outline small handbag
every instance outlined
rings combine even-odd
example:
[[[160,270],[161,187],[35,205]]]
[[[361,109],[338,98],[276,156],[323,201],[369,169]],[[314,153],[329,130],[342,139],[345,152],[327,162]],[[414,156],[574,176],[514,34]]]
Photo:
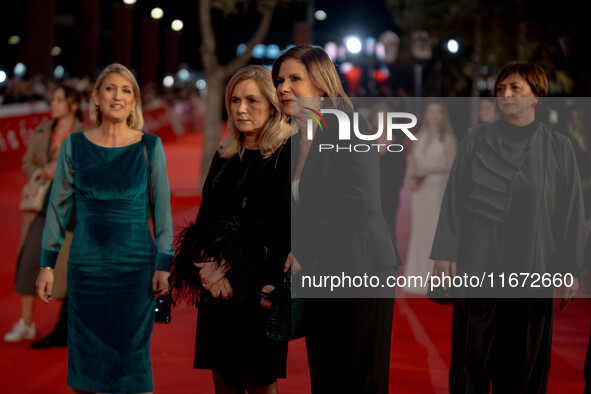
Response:
[[[32,175],[28,183],[22,188],[22,196],[19,208],[24,211],[40,212],[43,208],[45,197],[51,184],[51,179],[40,178],[41,169],[37,169]]]
[[[171,319],[171,309],[173,303],[170,290],[164,295],[156,299],[155,314],[155,323],[162,323],[166,324],[170,323]],[[144,136],[142,136],[142,145],[143,153],[147,170],[148,185],[149,211],[149,217],[152,217],[153,209],[154,209],[153,204],[151,193],[150,170],[149,161]]]
[[[292,297],[291,282],[291,267],[286,274],[284,283],[275,288],[270,295],[271,307],[268,314],[265,327],[266,336],[270,339],[280,341],[287,341],[297,339],[304,336],[303,318],[304,308],[304,299],[295,297]]]
[[[165,295],[156,299],[155,316],[155,323],[161,323],[166,324],[170,323],[171,319],[171,315],[172,303],[173,303],[170,290]]]
[[[428,298],[436,303],[444,305],[450,305],[454,303],[455,297],[454,298],[455,293],[452,289],[454,288],[452,287],[445,290],[441,286],[432,288],[432,284],[430,280],[427,289],[427,298]]]

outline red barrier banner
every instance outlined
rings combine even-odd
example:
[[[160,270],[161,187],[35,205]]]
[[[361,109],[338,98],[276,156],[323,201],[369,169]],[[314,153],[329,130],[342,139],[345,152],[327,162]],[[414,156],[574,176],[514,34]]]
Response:
[[[50,112],[46,110],[23,109],[23,106],[19,105],[14,107],[14,111],[8,106],[3,107],[0,116],[0,170],[19,168],[34,131],[40,123],[51,119]],[[170,110],[168,106],[159,106],[143,110],[144,122],[144,130],[157,135],[163,140],[171,138],[184,132],[183,127]],[[15,114],[11,116],[11,111]],[[84,116],[87,120],[89,116]]]
[[[33,132],[41,122],[51,119],[50,112],[41,112],[39,113],[27,114],[23,115],[0,118],[0,169],[3,170],[16,168],[20,167],[24,155],[27,147],[30,142]]]
[[[168,106],[159,106],[143,110],[144,124],[143,130],[149,133],[156,134],[163,140],[185,133],[182,125],[173,113]]]

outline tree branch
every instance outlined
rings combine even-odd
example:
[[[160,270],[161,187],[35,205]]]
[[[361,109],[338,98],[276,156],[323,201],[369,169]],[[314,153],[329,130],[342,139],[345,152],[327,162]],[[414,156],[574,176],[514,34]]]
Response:
[[[245,63],[251,58],[251,52],[255,46],[263,41],[267,34],[270,27],[273,15],[277,2],[276,0],[272,0],[264,10],[259,24],[255,32],[246,45],[246,50],[239,56],[235,58],[223,67],[223,72],[227,77],[235,72]]]
[[[204,67],[207,72],[212,72],[218,64],[216,52],[216,42],[212,24],[211,11],[211,0],[199,0],[199,20],[200,30],[202,38],[202,42],[200,50],[202,57]]]

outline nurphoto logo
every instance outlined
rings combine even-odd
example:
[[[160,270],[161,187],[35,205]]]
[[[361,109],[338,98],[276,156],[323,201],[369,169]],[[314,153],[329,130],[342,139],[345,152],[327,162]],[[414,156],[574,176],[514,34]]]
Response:
[[[348,144],[319,144],[319,152],[326,151],[368,152],[373,149],[378,150],[380,146],[384,146],[390,152],[402,152],[404,149],[403,145],[399,144],[376,143],[385,131],[388,142],[393,140],[393,130],[400,130],[412,141],[418,140],[410,131],[417,123],[417,119],[414,114],[405,112],[380,112],[378,115],[378,127],[374,134],[363,134],[359,128],[359,112],[353,112],[353,127],[351,128],[351,121],[348,114],[343,111],[336,109],[320,109],[320,112],[308,107],[302,107],[311,112],[303,112],[310,117],[307,123],[307,136],[308,140],[313,140],[314,120],[319,127],[321,131],[328,131],[328,126],[323,114],[331,114],[337,117],[339,127],[338,134],[339,141],[351,141],[351,131],[352,129],[356,138],[363,141],[375,141],[374,143]],[[408,120],[410,122],[402,123],[398,122],[402,119]]]

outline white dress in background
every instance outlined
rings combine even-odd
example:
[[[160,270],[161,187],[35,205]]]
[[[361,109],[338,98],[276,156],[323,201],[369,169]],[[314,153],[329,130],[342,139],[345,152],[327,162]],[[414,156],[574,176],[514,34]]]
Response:
[[[405,263],[404,274],[408,279],[410,275],[421,275],[424,281],[428,273],[433,271],[433,261],[429,257],[439,216],[442,199],[447,179],[447,174],[432,174],[426,176],[421,186],[411,194],[411,227],[409,245]],[[446,156],[443,141],[437,136],[431,140],[427,147],[427,131],[423,129],[417,135],[418,140],[413,146],[411,151],[410,160],[414,160],[415,169],[425,169],[441,167],[446,163]],[[420,288],[418,281],[416,286],[408,286],[404,288],[405,291],[417,294],[426,294],[427,288]]]

